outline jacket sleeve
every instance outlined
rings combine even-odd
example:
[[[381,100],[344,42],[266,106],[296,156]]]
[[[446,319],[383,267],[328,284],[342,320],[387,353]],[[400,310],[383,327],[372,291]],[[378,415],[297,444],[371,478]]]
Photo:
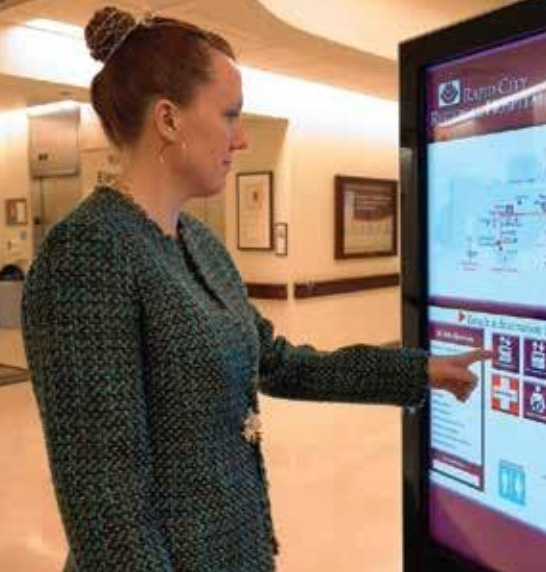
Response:
[[[427,353],[421,350],[405,348],[399,349],[388,349],[360,344],[340,348],[334,351],[320,351],[309,345],[294,346],[281,336],[274,336],[272,323],[261,316],[255,308],[251,305],[260,342],[260,391],[271,396],[301,400],[344,402],[357,402],[376,403],[406,406],[416,406],[424,402],[428,380],[426,372]]]
[[[173,572],[170,558],[150,507],[151,467],[145,389],[143,382],[139,327],[139,307],[129,265],[117,242],[104,235],[105,231],[66,225],[53,230],[27,278],[23,300],[23,332],[29,366],[43,426],[56,495],[73,559],[79,572]]]

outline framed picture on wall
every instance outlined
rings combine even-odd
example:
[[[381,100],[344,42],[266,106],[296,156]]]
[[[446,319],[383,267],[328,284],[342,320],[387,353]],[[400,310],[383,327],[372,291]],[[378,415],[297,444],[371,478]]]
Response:
[[[275,253],[279,256],[288,256],[288,224],[283,222],[279,222],[274,225],[275,245]]]
[[[397,182],[393,180],[343,176],[335,176],[335,185],[334,259],[342,259],[385,256],[392,256],[397,254]]]
[[[28,224],[28,204],[26,198],[20,198],[16,199],[5,199],[5,222],[7,226],[20,226]]]
[[[237,174],[236,179],[237,205],[237,245],[239,250],[273,250],[273,174],[270,170],[262,172],[242,173]]]

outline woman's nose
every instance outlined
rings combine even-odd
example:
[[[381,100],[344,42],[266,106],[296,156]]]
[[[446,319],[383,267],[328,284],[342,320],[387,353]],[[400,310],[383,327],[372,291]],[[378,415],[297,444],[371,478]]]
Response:
[[[248,146],[248,140],[241,124],[239,124],[238,128],[235,133],[232,142],[232,150],[245,150]]]

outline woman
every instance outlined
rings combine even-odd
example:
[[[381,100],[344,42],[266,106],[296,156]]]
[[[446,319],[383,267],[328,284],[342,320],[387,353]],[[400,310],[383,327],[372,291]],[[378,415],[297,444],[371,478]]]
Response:
[[[274,337],[271,324],[249,303],[243,283],[223,245],[200,223],[180,210],[189,198],[209,196],[222,191],[235,152],[247,146],[241,123],[241,81],[232,50],[221,37],[175,20],[152,18],[136,23],[129,14],[108,7],[96,13],[85,30],[91,54],[105,64],[91,85],[92,102],[111,141],[121,150],[122,174],[116,187],[100,187],[49,234],[27,278],[24,296],[24,335],[28,359],[43,423],[56,493],[70,548],[67,571],[86,572],[272,572],[276,549],[260,445],[257,389],[273,396],[298,399],[347,402],[377,402],[411,406],[423,402],[429,374],[432,386],[447,389],[464,401],[477,383],[467,366],[487,356],[481,351],[456,358],[428,358],[421,350],[387,350],[357,345],[326,353],[307,346],[294,347],[282,337]]]

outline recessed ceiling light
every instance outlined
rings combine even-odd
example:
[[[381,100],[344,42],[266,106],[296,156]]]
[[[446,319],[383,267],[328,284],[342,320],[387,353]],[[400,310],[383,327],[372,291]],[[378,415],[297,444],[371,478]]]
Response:
[[[46,104],[29,107],[27,109],[27,115],[32,116],[37,116],[55,112],[72,110],[77,109],[79,105],[76,101],[66,100],[64,101],[54,102]]]
[[[84,32],[82,27],[73,25],[58,21],[49,19],[38,19],[34,19],[27,21],[24,26],[55,33],[84,40]]]

